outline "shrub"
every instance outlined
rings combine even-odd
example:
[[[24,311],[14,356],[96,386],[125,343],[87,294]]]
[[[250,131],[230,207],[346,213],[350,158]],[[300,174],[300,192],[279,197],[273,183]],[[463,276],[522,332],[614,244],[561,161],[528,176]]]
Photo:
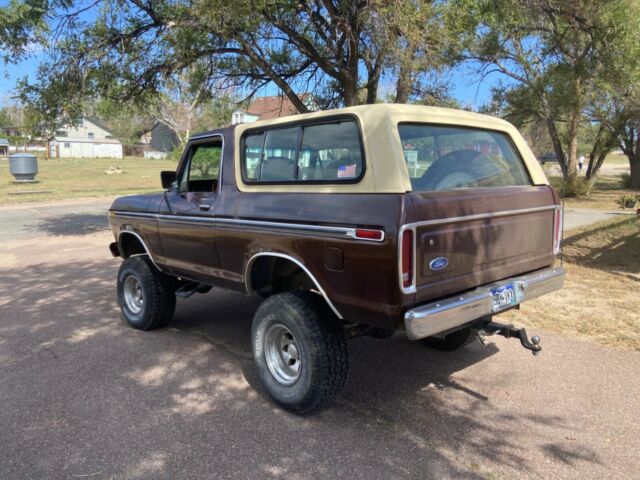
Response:
[[[634,208],[636,204],[640,198],[640,196],[634,195],[623,194],[617,201],[617,203],[622,209],[629,208]]]

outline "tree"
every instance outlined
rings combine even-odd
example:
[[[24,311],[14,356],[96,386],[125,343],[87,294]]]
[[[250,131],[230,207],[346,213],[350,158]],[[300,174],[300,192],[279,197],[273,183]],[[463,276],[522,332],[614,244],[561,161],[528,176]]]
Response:
[[[536,0],[528,2],[516,0],[460,0],[453,2],[468,13],[467,28],[470,33],[467,44],[466,58],[480,63],[482,73],[487,74],[497,71],[509,78],[512,82],[509,94],[509,102],[514,113],[523,118],[544,122],[567,183],[567,194],[576,195],[578,186],[577,175],[578,137],[588,100],[588,94],[598,80],[609,75],[620,66],[620,58],[610,53],[628,44],[627,19],[636,15],[637,8],[633,3],[622,0]],[[560,125],[564,125],[564,139]]]
[[[166,94],[174,77],[195,65],[201,66],[206,73],[200,84],[227,91],[231,89],[247,96],[270,84],[278,87],[300,112],[308,111],[301,94],[312,93],[318,106],[324,108],[377,102],[380,82],[384,78],[396,77],[396,101],[404,102],[420,94],[423,75],[445,64],[445,46],[451,44],[447,28],[446,5],[436,0],[427,1],[399,0],[392,2],[381,0],[287,0],[275,2],[271,0],[205,0],[198,2],[183,0],[99,0],[88,5],[79,1],[67,0],[63,3],[51,2],[45,16],[50,19],[48,40],[52,43],[51,58],[42,69],[35,85],[22,85],[23,98],[31,102],[37,95],[54,99],[53,91],[62,94],[57,103],[66,107],[93,95],[141,105]],[[13,0],[9,7],[0,9],[4,15],[14,15],[32,0]],[[33,31],[42,31],[41,22],[35,22]]]

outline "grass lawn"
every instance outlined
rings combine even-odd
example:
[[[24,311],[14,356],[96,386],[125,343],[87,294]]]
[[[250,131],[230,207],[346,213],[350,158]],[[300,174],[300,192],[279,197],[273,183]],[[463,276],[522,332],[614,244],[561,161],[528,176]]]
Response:
[[[500,316],[501,320],[530,327],[530,333],[539,328],[554,332],[588,338],[606,345],[640,350],[640,220],[635,217],[618,219],[567,232],[564,243],[564,265],[568,273],[564,289],[554,293],[523,304],[520,311],[508,312]]]
[[[583,196],[575,198],[565,198],[565,205],[570,208],[589,208],[603,210],[616,210],[620,209],[619,205],[615,202],[624,194],[631,195],[640,195],[640,191],[625,189],[620,175],[599,175],[593,188],[588,196]],[[562,177],[548,175],[548,180],[561,195],[562,189]]]
[[[63,159],[39,160],[38,164],[39,172],[36,178],[40,182],[33,184],[13,184],[13,178],[9,172],[9,161],[0,159],[0,204],[12,204],[33,201],[44,201],[83,197],[115,195],[140,192],[141,193],[160,190],[160,170],[174,170],[177,163],[173,160],[146,159],[137,157],[127,157],[123,159]],[[122,168],[123,173],[107,175],[105,172],[110,166]]]

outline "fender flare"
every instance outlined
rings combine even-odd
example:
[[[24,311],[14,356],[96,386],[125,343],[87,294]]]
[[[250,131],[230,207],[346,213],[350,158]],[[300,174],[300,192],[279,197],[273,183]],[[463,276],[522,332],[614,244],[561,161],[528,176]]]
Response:
[[[305,265],[298,259],[290,255],[278,252],[269,251],[265,251],[254,254],[246,263],[244,275],[247,293],[252,293],[253,291],[251,283],[251,269],[256,259],[260,257],[265,257],[267,256],[281,258],[291,261],[301,268],[312,281],[328,305],[337,317],[342,320],[343,317],[334,305],[318,281]]]
[[[157,264],[144,240],[141,235],[134,231],[130,230],[121,230],[118,235],[118,243],[120,250],[122,256],[124,253],[122,246],[122,236],[126,234],[135,237],[140,243],[145,250],[145,254],[133,254],[136,255],[147,255],[157,270],[162,271],[162,270]]]

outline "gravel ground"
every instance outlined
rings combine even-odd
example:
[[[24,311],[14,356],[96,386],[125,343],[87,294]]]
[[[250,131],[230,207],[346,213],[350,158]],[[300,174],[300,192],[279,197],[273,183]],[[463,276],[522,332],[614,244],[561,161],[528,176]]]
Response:
[[[389,340],[359,339],[350,342],[351,372],[348,386],[332,409],[304,419],[282,412],[269,401],[260,386],[250,357],[249,328],[259,299],[221,290],[179,301],[175,320],[168,329],[147,333],[134,331],[121,324],[115,300],[115,275],[119,262],[108,254],[109,234],[98,228],[84,230],[81,222],[61,234],[40,229],[18,239],[0,241],[0,479],[214,478],[637,478],[640,467],[640,354],[540,332],[544,351],[535,359],[515,341],[492,337],[485,346],[477,342],[451,354],[432,351],[397,334]]]

